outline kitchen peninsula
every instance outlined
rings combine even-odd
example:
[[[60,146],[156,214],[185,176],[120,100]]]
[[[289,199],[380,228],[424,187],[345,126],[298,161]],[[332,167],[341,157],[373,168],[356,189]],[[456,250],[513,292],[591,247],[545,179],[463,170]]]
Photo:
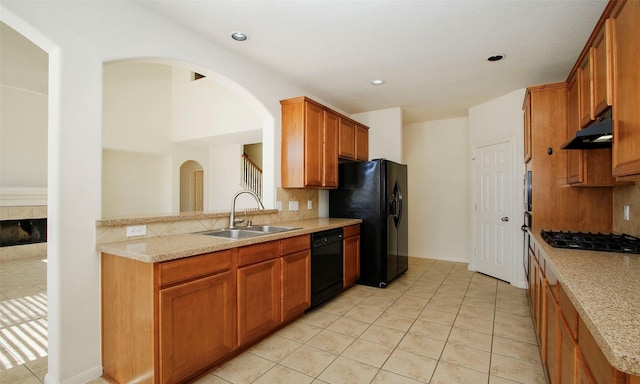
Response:
[[[103,358],[104,375],[117,382],[177,383],[193,378],[242,351],[304,313],[310,304],[310,234],[329,229],[359,227],[360,219],[311,218],[277,223],[277,225],[296,228],[288,231],[238,239],[227,239],[195,233],[184,233],[97,244],[102,256]],[[162,223],[163,218],[137,218],[98,222],[99,231],[106,231],[103,227]],[[194,221],[214,221],[219,217],[215,215],[205,216]],[[165,217],[167,223],[176,217]]]

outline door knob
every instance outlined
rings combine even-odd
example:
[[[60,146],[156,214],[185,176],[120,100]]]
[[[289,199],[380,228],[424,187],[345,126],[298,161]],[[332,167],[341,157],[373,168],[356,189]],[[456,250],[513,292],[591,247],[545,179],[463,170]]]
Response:
[[[509,217],[505,217],[507,216],[503,217],[502,216],[501,221],[506,222],[510,221],[509,220]]]

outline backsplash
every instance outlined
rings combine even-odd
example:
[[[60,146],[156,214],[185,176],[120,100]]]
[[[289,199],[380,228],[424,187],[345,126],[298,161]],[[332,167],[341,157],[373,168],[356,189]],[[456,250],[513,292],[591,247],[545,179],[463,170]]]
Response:
[[[162,215],[147,217],[136,217],[99,221],[96,226],[96,244],[101,244],[122,241],[190,233],[201,231],[224,228],[229,226],[229,212],[214,212],[210,213],[196,212],[188,212],[174,215]],[[303,189],[286,189],[278,188],[276,192],[276,200],[282,203],[282,211],[270,210],[266,212],[260,212],[256,210],[247,210],[246,221],[240,225],[244,225],[250,220],[255,224],[270,224],[288,221],[314,218],[318,217],[318,191]],[[145,224],[146,235],[133,237],[126,237],[127,226]],[[289,210],[290,202],[297,202],[298,210]],[[236,217],[244,217],[244,210],[237,210]],[[312,208],[308,209],[309,200]]]
[[[640,183],[636,182],[635,185],[615,187],[613,189],[613,231],[617,233],[625,233],[634,236],[640,237]],[[630,220],[628,221],[624,220],[624,206],[626,205],[630,206]]]

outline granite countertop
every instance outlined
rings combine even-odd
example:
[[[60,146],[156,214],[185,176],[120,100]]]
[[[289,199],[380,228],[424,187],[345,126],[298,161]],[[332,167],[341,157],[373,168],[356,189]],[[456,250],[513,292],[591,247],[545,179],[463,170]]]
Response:
[[[611,365],[620,371],[634,375],[640,375],[640,255],[553,248],[544,241],[539,233],[532,233],[538,248],[547,256],[547,267],[551,267],[553,272],[571,300],[577,311]]]
[[[199,234],[184,234],[138,239],[133,239],[126,241],[98,244],[96,249],[101,252],[149,263],[161,262],[248,245],[286,238],[361,223],[362,219],[317,218],[274,223],[268,225],[274,225],[295,227],[299,229],[242,239],[230,239]]]

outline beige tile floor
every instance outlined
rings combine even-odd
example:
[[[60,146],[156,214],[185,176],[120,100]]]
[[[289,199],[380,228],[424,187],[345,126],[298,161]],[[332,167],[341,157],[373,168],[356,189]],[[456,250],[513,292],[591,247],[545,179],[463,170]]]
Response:
[[[410,258],[410,270],[384,289],[356,286],[302,317],[199,380],[198,384],[255,383],[394,383],[473,384],[546,383],[525,291],[482,274],[469,272],[466,264],[415,258]],[[0,383],[41,383],[46,369],[46,294],[40,277],[28,268],[29,262],[1,262],[0,287],[1,308],[0,351]],[[39,348],[26,348],[27,352],[16,351],[24,342],[15,341],[9,336],[36,329]],[[44,301],[44,314],[26,305],[23,301],[38,302],[34,297]],[[13,277],[19,275],[39,283],[20,283]],[[36,270],[42,273],[40,264],[33,262]],[[93,383],[106,383],[100,378]],[[20,295],[21,289],[28,293]]]

